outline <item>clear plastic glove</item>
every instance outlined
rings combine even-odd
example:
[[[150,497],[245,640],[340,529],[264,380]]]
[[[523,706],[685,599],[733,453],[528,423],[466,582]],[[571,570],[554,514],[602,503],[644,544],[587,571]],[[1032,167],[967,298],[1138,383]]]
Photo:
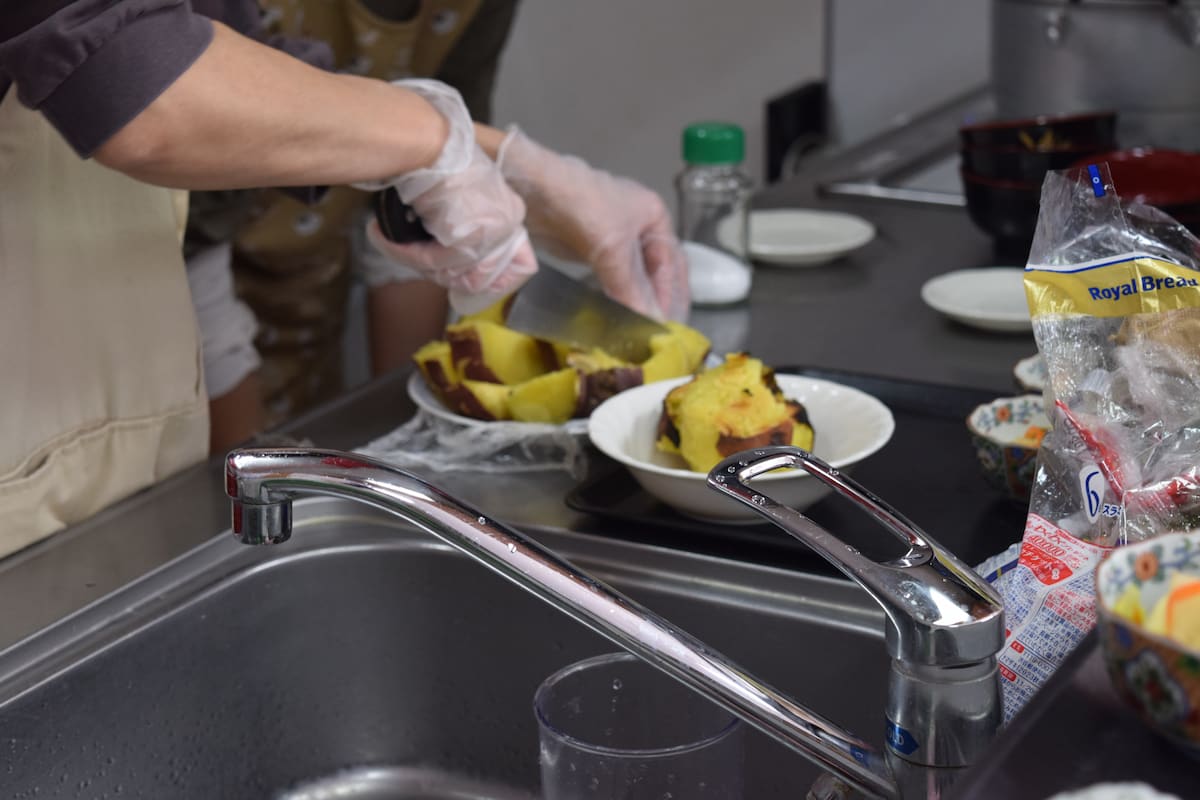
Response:
[[[690,304],[686,258],[674,233],[669,212],[659,196],[637,182],[595,169],[577,157],[560,155],[532,141],[514,126],[509,131],[497,155],[502,174],[526,203],[526,225],[533,241],[554,255],[590,265],[608,295],[645,314],[662,319],[684,319]]]
[[[391,260],[451,290],[451,298],[457,310],[466,314],[491,304],[495,299],[518,288],[536,269],[536,262],[523,221],[526,209],[522,200],[508,185],[498,169],[476,143],[472,120],[458,92],[445,84],[429,80],[408,80],[395,83],[423,97],[449,121],[450,134],[435,164],[382,182],[359,184],[360,188],[379,190],[393,185],[404,202],[411,207],[437,242],[398,244],[385,239],[374,220],[367,226],[370,242]]]

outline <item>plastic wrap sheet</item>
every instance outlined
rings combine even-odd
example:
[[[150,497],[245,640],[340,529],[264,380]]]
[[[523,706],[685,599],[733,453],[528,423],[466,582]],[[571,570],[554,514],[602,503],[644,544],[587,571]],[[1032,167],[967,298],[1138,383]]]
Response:
[[[579,479],[586,470],[585,438],[577,430],[561,426],[503,422],[464,424],[432,415],[419,409],[417,414],[405,424],[359,449],[362,453],[388,462],[405,469],[439,472],[518,472],[548,470],[564,470]]]

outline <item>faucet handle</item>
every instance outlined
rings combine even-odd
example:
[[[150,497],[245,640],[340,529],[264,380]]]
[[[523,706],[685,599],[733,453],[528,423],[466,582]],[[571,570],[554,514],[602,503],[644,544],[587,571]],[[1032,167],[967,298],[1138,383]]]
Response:
[[[1001,598],[982,577],[884,501],[835,468],[802,449],[790,446],[777,446],[746,451],[727,458],[710,471],[707,481],[710,487],[740,501],[816,551],[875,598],[889,618],[887,645],[892,658],[903,662],[942,667],[970,664],[993,658],[1004,644],[1003,607]],[[802,468],[865,511],[908,547],[905,554],[886,563],[872,560],[796,510],[780,504],[763,492],[746,484],[755,477],[779,468]]]

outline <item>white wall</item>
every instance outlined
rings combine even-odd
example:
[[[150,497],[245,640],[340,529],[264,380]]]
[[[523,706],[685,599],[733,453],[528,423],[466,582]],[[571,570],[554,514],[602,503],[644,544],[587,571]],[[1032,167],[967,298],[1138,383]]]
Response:
[[[828,73],[832,136],[840,146],[858,142],[891,126],[897,118],[919,112],[987,83],[990,77],[990,0],[830,0],[827,69]]]
[[[680,134],[689,121],[721,119],[742,124],[747,134],[747,169],[761,179],[764,101],[771,96],[823,75],[824,0],[522,0],[512,35],[502,60],[496,93],[494,120],[500,127],[514,121],[536,139],[559,150],[574,153],[607,170],[637,178],[660,193],[674,207],[673,175],[680,169]]]

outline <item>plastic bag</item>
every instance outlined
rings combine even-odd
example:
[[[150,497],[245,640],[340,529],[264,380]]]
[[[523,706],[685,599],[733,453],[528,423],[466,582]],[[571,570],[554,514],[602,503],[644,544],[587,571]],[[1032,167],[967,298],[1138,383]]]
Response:
[[[1046,404],[1053,426],[1042,442],[1028,518],[1016,562],[993,572],[992,580],[1006,601],[1007,641],[999,658],[1004,687],[1006,720],[1011,718],[1095,624],[1094,567],[1112,547],[1200,524],[1200,271],[1200,242],[1185,228],[1153,207],[1119,201],[1105,164],[1048,174],[1043,185],[1038,225],[1024,278],[1037,344],[1048,369]]]
[[[504,422],[465,424],[437,417],[419,409],[414,417],[398,428],[358,449],[362,453],[402,468],[423,472],[525,472],[562,469],[577,479],[586,473],[586,453],[583,437],[572,427],[544,424]]]

